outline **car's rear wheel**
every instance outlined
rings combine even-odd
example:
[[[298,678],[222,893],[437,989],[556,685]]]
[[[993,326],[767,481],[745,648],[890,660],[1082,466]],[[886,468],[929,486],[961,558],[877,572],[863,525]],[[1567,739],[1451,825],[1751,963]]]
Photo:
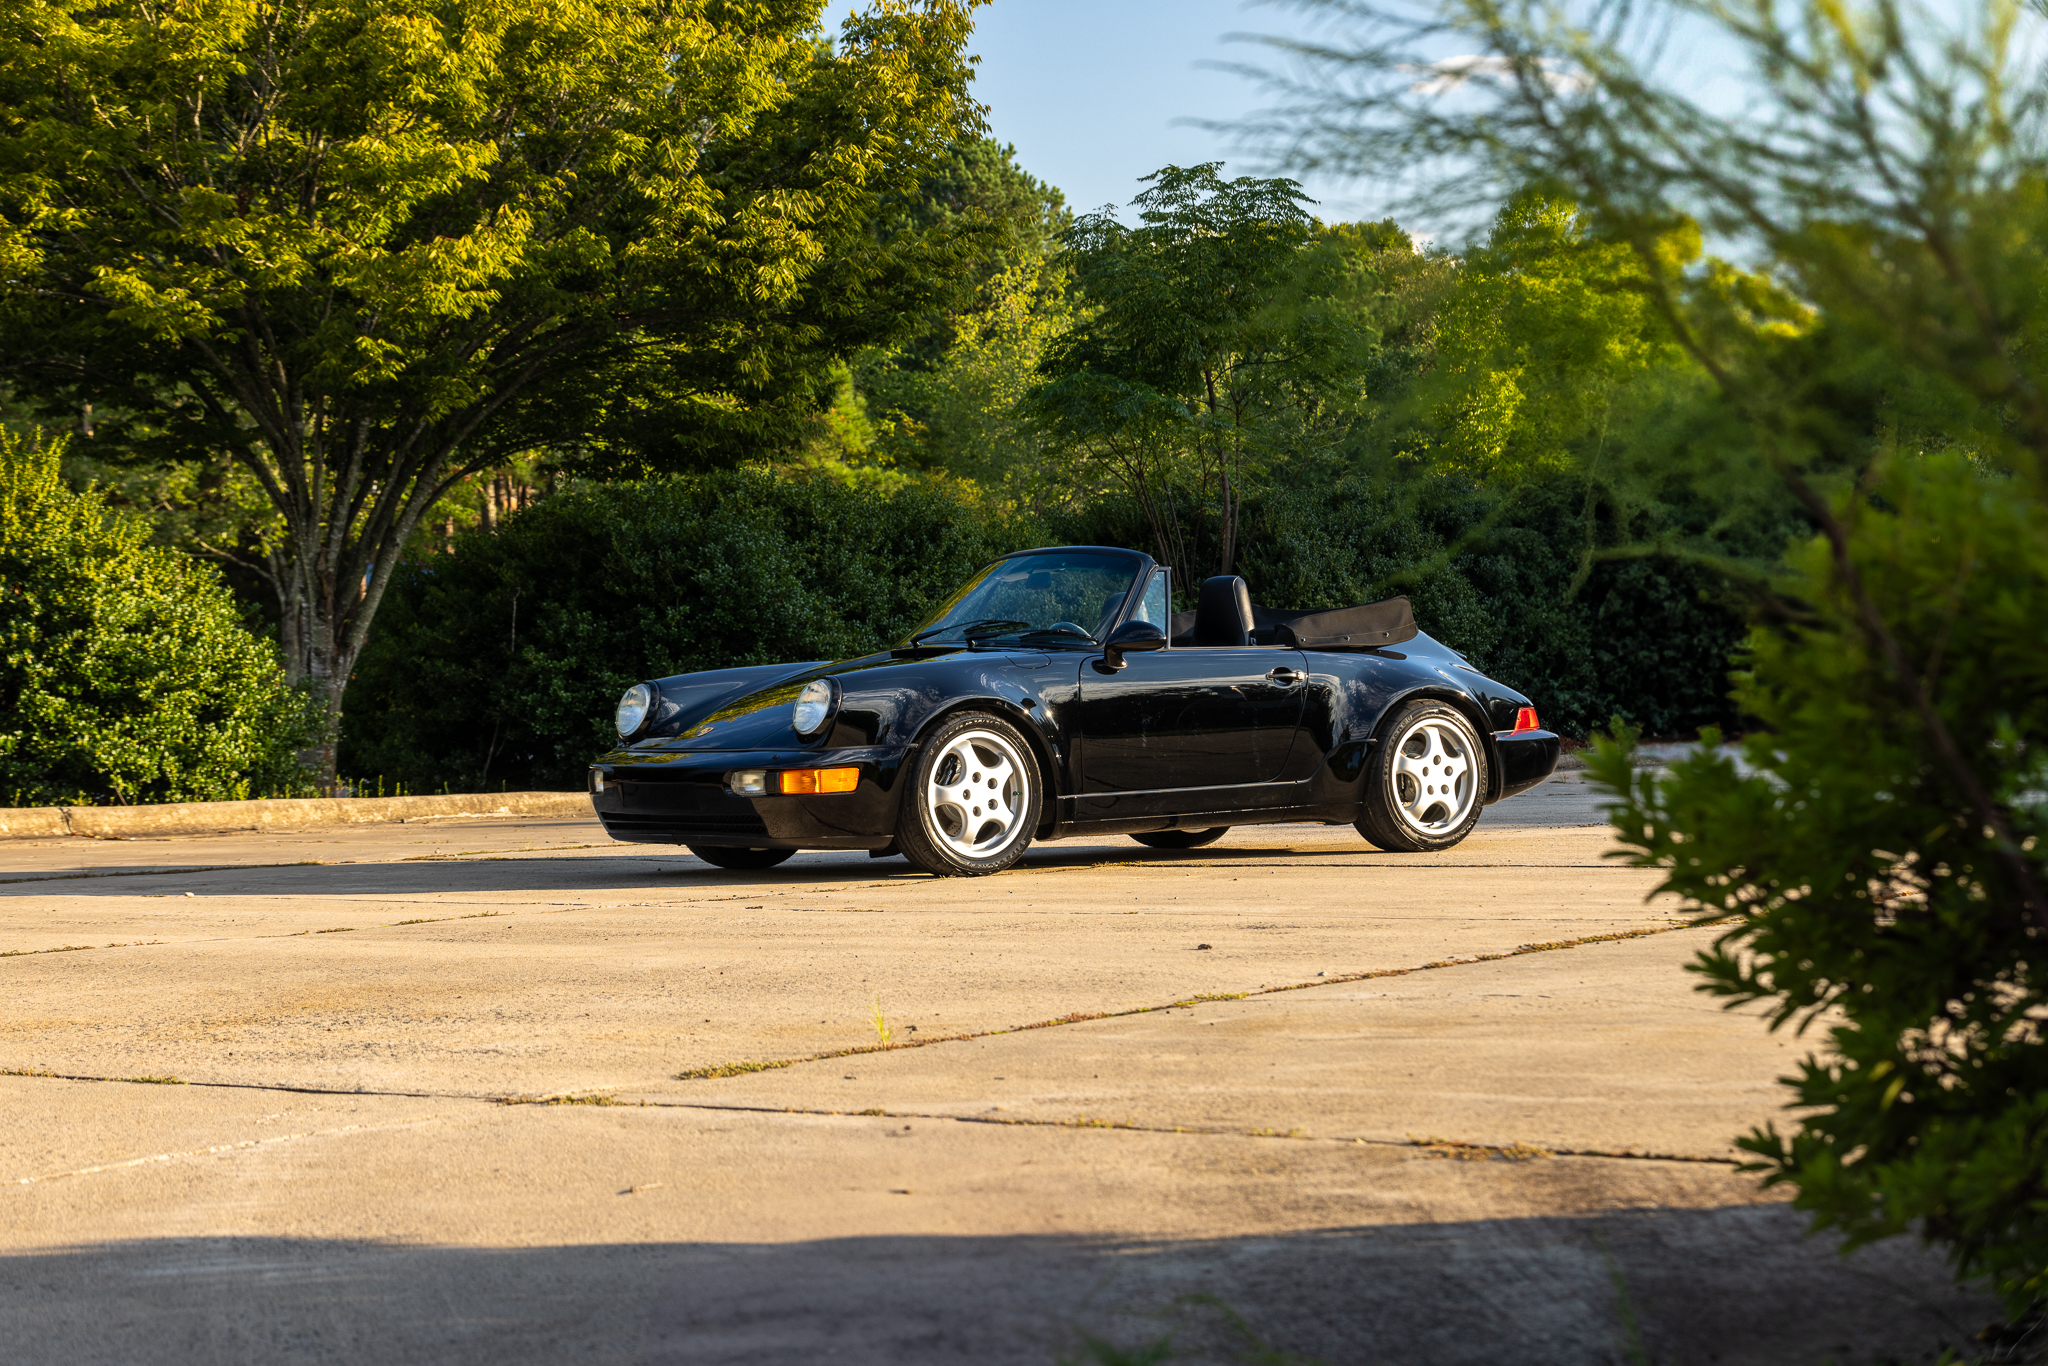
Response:
[[[1373,845],[1392,852],[1424,852],[1450,848],[1463,840],[1477,822],[1487,787],[1486,752],[1474,727],[1456,708],[1442,702],[1418,701],[1403,706],[1387,725],[1366,769],[1361,817],[1355,827]]]
[[[1140,843],[1154,848],[1187,849],[1208,845],[1221,838],[1230,827],[1217,827],[1203,830],[1169,830],[1134,834],[1130,837]]]
[[[1029,847],[1038,824],[1042,800],[1038,769],[1022,736],[1008,722],[984,713],[962,713],[943,720],[922,742],[906,785],[896,839],[901,852],[916,867],[938,876],[977,876],[998,872],[1013,865]]]
[[[762,870],[776,866],[788,860],[796,851],[789,849],[699,845],[694,844],[686,846],[693,855],[717,867],[735,870]]]

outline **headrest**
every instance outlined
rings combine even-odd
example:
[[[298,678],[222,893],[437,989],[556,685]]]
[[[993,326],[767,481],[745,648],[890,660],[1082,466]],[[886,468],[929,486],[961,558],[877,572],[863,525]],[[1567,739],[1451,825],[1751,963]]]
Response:
[[[1235,576],[1215,576],[1205,580],[1201,586],[1197,604],[1194,634],[1196,647],[1244,647],[1252,644],[1251,633],[1254,626],[1254,614],[1247,586],[1242,578]]]

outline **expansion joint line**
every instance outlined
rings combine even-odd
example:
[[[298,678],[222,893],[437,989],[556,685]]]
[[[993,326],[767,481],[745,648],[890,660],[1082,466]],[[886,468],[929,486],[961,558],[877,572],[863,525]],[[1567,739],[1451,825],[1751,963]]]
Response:
[[[1115,1011],[1076,1012],[1046,1020],[1004,1028],[936,1035],[931,1038],[862,1045],[785,1059],[747,1060],[704,1066],[675,1074],[673,1080],[686,1081],[720,1079],[823,1061],[990,1038],[1044,1028],[1134,1016],[1213,1002],[1249,999],[1295,991],[1409,975],[1603,943],[1631,940],[1698,927],[1700,922],[1689,922],[1598,934],[1557,941],[1522,945],[1510,950],[1439,960],[1412,967],[1369,970],[1238,992],[1202,993],[1166,1003]]]
[[[677,1109],[764,1114],[795,1114],[824,1117],[867,1117],[1023,1127],[1112,1130],[1156,1134],[1283,1139],[1303,1142],[1416,1150],[1436,1159],[1525,1161],[1559,1157],[1686,1163],[1740,1167],[1741,1159],[1627,1149],[1543,1147],[1519,1142],[1500,1145],[1437,1137],[1410,1137],[1398,1140],[1361,1136],[1312,1135],[1301,1129],[1278,1130],[1269,1128],[1237,1129],[1213,1126],[1183,1126],[1143,1123],[1133,1119],[1119,1121],[1082,1115],[1069,1119],[983,1114],[976,1115],[877,1108],[849,1111],[793,1106],[766,1106],[659,1100],[630,1102],[585,1102]],[[540,1103],[576,1103],[551,1099]]]

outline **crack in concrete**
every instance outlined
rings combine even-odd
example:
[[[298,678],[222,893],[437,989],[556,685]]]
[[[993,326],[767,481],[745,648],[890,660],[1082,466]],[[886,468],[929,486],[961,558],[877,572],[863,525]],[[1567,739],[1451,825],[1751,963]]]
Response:
[[[273,870],[283,868],[340,866],[335,861],[319,860],[302,860],[282,863],[217,865],[184,867],[167,867],[40,874],[30,876],[0,878],[0,885],[53,881],[149,876],[171,876],[217,872]]]
[[[767,1114],[797,1114],[821,1117],[909,1119],[1031,1127],[1119,1130],[1142,1133],[1279,1139],[1305,1142],[1412,1149],[1434,1156],[1518,1162],[1563,1157],[1687,1163],[1741,1167],[1741,1159],[1621,1149],[1547,1147],[1527,1143],[1493,1144],[1438,1137],[1396,1140],[1363,1136],[1318,1136],[1299,1129],[1241,1128],[1147,1124],[1134,1120],[1114,1121],[1081,1115],[1073,1119],[958,1114],[877,1108],[849,1111],[790,1106],[753,1106],[704,1102],[641,1100],[614,1104],[624,1106]]]
[[[1558,951],[1592,944],[1623,941],[1698,927],[1694,921],[1519,946],[1511,950],[1440,960],[1416,966],[1347,973],[1277,986],[1266,986],[1239,992],[1200,993],[1164,1004],[1141,1006],[1119,1011],[1080,1012],[1008,1028],[935,1035],[930,1038],[850,1047],[787,1059],[736,1061],[692,1069],[673,1075],[672,1080],[687,1081],[719,1079],[802,1064],[983,1039],[1056,1026],[1127,1017],[1187,1007],[1206,1002],[1237,1000],[1502,960],[1533,953]]]

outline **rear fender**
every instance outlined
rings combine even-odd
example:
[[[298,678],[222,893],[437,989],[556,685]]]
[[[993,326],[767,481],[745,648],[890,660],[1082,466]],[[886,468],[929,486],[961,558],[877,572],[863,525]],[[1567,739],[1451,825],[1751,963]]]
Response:
[[[1502,799],[1503,767],[1494,738],[1492,723],[1476,699],[1454,689],[1438,686],[1422,686],[1401,694],[1390,701],[1382,713],[1373,735],[1376,747],[1386,739],[1386,731],[1397,711],[1407,702],[1419,700],[1438,701],[1454,707],[1473,727],[1486,751],[1488,788],[1484,798],[1485,805]]]

